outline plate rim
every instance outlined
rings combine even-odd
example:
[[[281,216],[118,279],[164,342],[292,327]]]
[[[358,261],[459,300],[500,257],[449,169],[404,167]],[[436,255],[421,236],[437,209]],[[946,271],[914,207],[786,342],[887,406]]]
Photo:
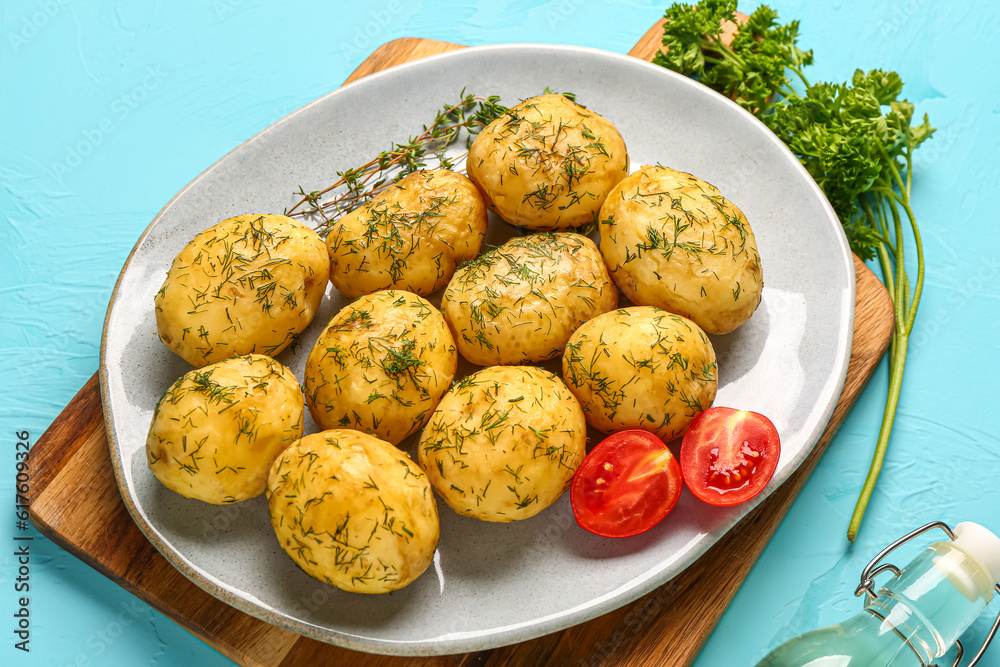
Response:
[[[168,562],[202,590],[238,610],[283,629],[326,643],[366,653],[401,656],[432,656],[491,649],[562,631],[623,606],[667,583],[700,557],[778,488],[797,470],[817,445],[836,407],[844,386],[849,368],[856,312],[856,275],[853,257],[841,224],[834,226],[848,284],[844,286],[844,316],[837,337],[838,365],[823,387],[821,394],[830,393],[831,399],[806,440],[811,443],[790,459],[780,484],[770,485],[749,503],[738,518],[731,517],[706,533],[710,540],[701,539],[698,547],[690,552],[688,565],[660,581],[655,575],[644,578],[639,586],[630,581],[625,591],[620,589],[573,607],[528,622],[508,625],[489,631],[447,634],[419,640],[376,639],[328,629],[287,616],[262,603],[256,605],[211,576],[196,569],[192,563],[175,549],[168,546],[137,505],[125,476],[110,398],[110,379],[107,358],[109,325],[125,275],[137,251],[163,216],[177,200],[237,151],[305,110],[348,88],[369,85],[374,81],[402,70],[442,60],[466,57],[471,53],[539,49],[570,54],[583,53],[655,69],[686,85],[697,88],[738,109],[765,130],[769,139],[799,171],[833,220],[839,220],[819,186],[784,144],[756,118],[725,97],[691,79],[633,56],[591,47],[540,43],[505,43],[475,46],[464,46],[389,67],[344,84],[297,108],[234,147],[202,171],[169,199],[140,234],[124,263],[112,291],[102,328],[99,373],[102,407],[116,485],[129,514],[144,536]]]

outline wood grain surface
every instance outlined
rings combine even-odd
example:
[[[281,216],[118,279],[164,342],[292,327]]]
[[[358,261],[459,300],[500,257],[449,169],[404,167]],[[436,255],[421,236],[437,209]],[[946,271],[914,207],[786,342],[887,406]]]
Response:
[[[880,281],[855,257],[857,280],[855,329],[849,370],[843,393],[819,443],[797,472],[694,564],[659,589],[615,611],[569,629],[520,644],[467,654],[421,658],[404,658],[363,654],[319,642],[258,620],[215,599],[179,573],[149,543],[127,513],[114,481],[96,373],[31,449],[29,462],[34,475],[29,497],[31,522],[47,537],[167,615],[237,663],[257,667],[289,667],[303,665],[350,665],[354,667],[552,665],[679,666],[692,662],[808,478],[886,350],[893,327],[892,303]],[[408,38],[391,41],[378,49],[349,77],[348,82],[403,62],[463,47],[431,40]],[[654,26],[629,54],[649,60],[659,46],[660,27]]]

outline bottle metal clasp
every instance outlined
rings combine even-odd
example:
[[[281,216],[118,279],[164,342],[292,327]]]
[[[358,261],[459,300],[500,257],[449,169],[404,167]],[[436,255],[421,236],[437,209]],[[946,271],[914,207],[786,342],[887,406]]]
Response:
[[[878,597],[874,587],[874,578],[883,572],[890,571],[896,576],[901,575],[901,570],[893,564],[888,563],[880,564],[883,559],[891,552],[903,544],[924,533],[936,528],[942,529],[952,541],[956,537],[954,531],[943,521],[934,521],[914,530],[893,542],[876,555],[862,571],[860,583],[855,591],[855,596],[860,597],[863,593],[866,597],[866,605]],[[966,667],[974,667],[980,660],[1000,627],[1000,614],[998,614],[982,646]],[[950,667],[958,667],[961,660],[964,655],[964,648],[960,641],[956,641],[957,657]],[[993,588],[1000,594],[1000,583]]]

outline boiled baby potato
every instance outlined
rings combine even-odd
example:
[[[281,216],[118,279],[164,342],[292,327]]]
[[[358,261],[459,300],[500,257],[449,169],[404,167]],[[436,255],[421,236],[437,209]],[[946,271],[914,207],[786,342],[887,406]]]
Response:
[[[763,283],[761,264],[753,232],[744,214],[713,186],[689,174],[660,166],[645,166],[619,183],[602,206],[600,216],[600,247],[614,280],[633,303],[660,307],[691,319],[709,334],[727,334],[748,320],[760,302]]]
[[[427,569],[433,558],[440,532],[437,508],[427,476],[414,462],[388,442],[360,431],[335,429],[309,435],[291,445],[276,459],[268,477],[267,500],[272,526],[283,549],[306,574],[347,591],[373,594],[391,592],[409,584]]]
[[[419,446],[419,461],[438,493],[457,513],[487,521],[506,522],[529,518],[554,502],[569,486],[574,473],[585,455],[586,424],[581,406],[560,378],[538,367],[490,367],[465,377],[445,395],[422,434]]]
[[[252,353],[275,355],[294,342],[314,317],[327,285],[329,265],[322,239],[312,229],[286,216],[254,214],[232,217],[196,235],[176,256],[155,299],[155,313],[159,337],[164,344],[194,366],[199,367],[230,357]]]
[[[530,98],[510,109],[481,131],[472,144],[467,161],[467,173],[483,193],[489,206],[509,223],[533,230],[549,230],[573,228],[592,222],[609,192],[628,172],[629,161],[624,140],[611,122],[560,94],[547,94]]]
[[[482,366],[543,361],[559,355],[573,331],[589,318],[616,308],[619,295],[609,276],[602,257],[595,243],[585,236],[571,232],[533,234],[515,238],[459,268],[446,289],[442,301],[442,311],[455,333],[459,352],[471,362]]]
[[[421,428],[454,378],[457,366],[457,353],[452,335],[441,313],[425,299],[411,292],[387,290],[358,298],[336,314],[318,338],[307,359],[304,378],[306,402],[315,421],[323,429],[352,428],[376,435],[395,444]]]
[[[426,296],[445,285],[461,261],[472,259],[479,252],[487,227],[487,210],[479,192],[467,177],[446,169],[414,172],[384,190],[364,205],[341,217],[332,227],[326,238],[331,267],[331,280],[339,291],[349,297],[356,297],[383,289],[404,289]]]
[[[637,428],[653,432],[667,442],[681,435],[692,420],[711,405],[717,390],[717,367],[715,351],[705,333],[689,319],[654,307],[638,306],[619,309],[594,318],[578,328],[567,344],[562,364],[564,380],[583,406],[588,424],[605,433]]]
[[[187,373],[174,383],[156,405],[146,443],[147,461],[155,477],[166,486],[181,495],[214,504],[234,503],[259,495],[265,490],[268,472],[275,457],[302,435],[304,409],[301,389],[290,369],[268,356],[255,354],[227,359]]]

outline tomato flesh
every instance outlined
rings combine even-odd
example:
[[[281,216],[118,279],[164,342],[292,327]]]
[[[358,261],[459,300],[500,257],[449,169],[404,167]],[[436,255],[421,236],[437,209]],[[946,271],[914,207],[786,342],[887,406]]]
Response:
[[[730,506],[749,501],[763,490],[775,472],[780,454],[780,439],[771,420],[759,413],[724,407],[712,407],[695,418],[684,435],[680,453],[680,462],[685,483],[695,496],[707,503],[718,506]]]
[[[570,493],[574,516],[581,527],[595,534],[608,537],[628,537],[644,532],[659,523],[676,505],[683,486],[681,469],[677,460],[663,442],[654,434],[640,430],[628,430],[611,435],[603,440],[587,455],[574,476]]]

